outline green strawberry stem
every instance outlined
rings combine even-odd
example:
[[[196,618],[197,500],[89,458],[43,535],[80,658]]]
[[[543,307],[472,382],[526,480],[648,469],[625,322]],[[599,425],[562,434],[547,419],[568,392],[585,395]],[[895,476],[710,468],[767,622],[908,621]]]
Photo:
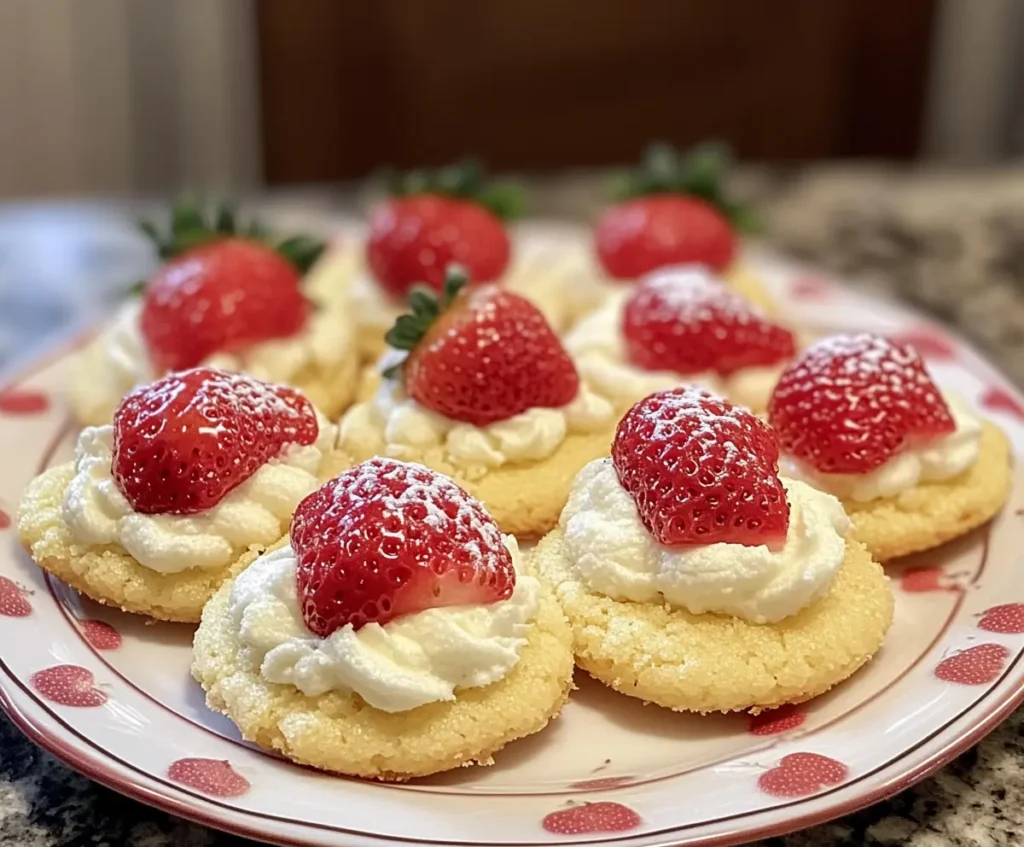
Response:
[[[137,227],[155,244],[160,259],[166,261],[196,247],[226,238],[237,237],[266,243],[294,266],[304,276],[323,252],[326,246],[322,241],[306,235],[295,235],[275,242],[266,228],[255,218],[242,225],[232,205],[224,201],[207,206],[190,198],[183,198],[172,204],[169,228],[165,233],[154,221],[140,220]]]
[[[437,169],[418,169],[402,172],[391,169],[384,171],[383,178],[389,194],[396,196],[406,196],[420,194],[435,194],[470,200],[482,205],[501,219],[510,220],[523,216],[524,193],[520,184],[510,181],[494,181],[489,179],[482,164],[477,159],[465,159],[457,163]]]
[[[451,304],[459,293],[468,283],[468,275],[464,269],[456,265],[449,265],[446,271],[446,278],[440,295],[427,285],[414,285],[408,296],[410,311],[399,316],[393,326],[385,335],[385,339],[389,346],[397,350],[412,351],[419,343],[436,320]],[[385,369],[382,375],[386,378],[394,378],[400,373],[402,362]]]
[[[674,193],[699,197],[717,207],[733,224],[738,230],[749,232],[757,229],[757,221],[749,207],[729,199],[725,192],[725,176],[732,163],[732,157],[728,146],[720,142],[704,142],[684,152],[662,141],[650,145],[645,152],[638,167],[615,175],[610,186],[610,194],[618,201],[658,194]]]

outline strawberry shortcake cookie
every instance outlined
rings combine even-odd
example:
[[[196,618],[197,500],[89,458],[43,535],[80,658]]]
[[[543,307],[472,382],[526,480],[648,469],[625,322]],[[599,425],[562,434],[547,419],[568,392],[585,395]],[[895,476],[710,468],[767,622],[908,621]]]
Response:
[[[418,462],[448,475],[483,502],[504,532],[541,535],[556,523],[574,475],[589,460],[607,454],[616,422],[612,404],[583,385],[572,361],[539,310],[527,300],[498,286],[467,286],[463,272],[451,270],[440,302],[421,288],[411,294],[412,313],[401,317],[387,337],[395,350],[385,359],[383,377],[372,400],[354,405],[341,422],[339,448],[357,462],[379,454]]]
[[[497,282],[535,302],[555,328],[562,329],[567,319],[567,297],[582,270],[580,258],[585,253],[569,244],[563,249],[552,249],[551,243],[517,245],[507,223],[520,212],[520,191],[515,184],[489,181],[478,163],[470,161],[434,171],[420,170],[394,176],[389,187],[391,195],[371,211],[364,252],[341,242],[327,253],[315,273],[333,278],[335,285],[348,291],[358,331],[360,349],[364,361],[374,363],[387,349],[385,334],[404,310],[407,296],[414,285],[425,285],[440,294],[448,265],[454,263],[464,268],[475,285]]]
[[[632,287],[609,297],[606,304],[579,322],[565,338],[565,347],[574,357],[582,377],[598,392],[612,399],[620,413],[650,393],[683,384],[703,385],[756,412],[764,411],[778,377],[795,352],[795,340],[792,332],[768,320],[760,310],[726,287],[705,268],[693,265],[661,269],[652,273]]]
[[[270,246],[258,225],[240,229],[229,209],[221,208],[209,222],[193,206],[176,207],[169,239],[162,241],[154,226],[145,227],[156,241],[163,263],[146,282],[141,297],[126,305],[108,328],[91,341],[77,357],[70,392],[75,415],[85,426],[106,423],[125,393],[166,373],[203,365],[248,373],[261,379],[296,386],[327,415],[334,418],[350,404],[357,387],[358,358],[352,321],[343,290],[303,285],[303,276],[324,248],[322,244],[300,235]]]
[[[619,283],[640,279],[656,269],[697,263],[720,275],[725,283],[743,298],[770,313],[775,308],[771,298],[756,275],[739,259],[739,234],[751,222],[748,210],[725,196],[725,172],[730,164],[726,149],[716,144],[702,144],[683,154],[664,143],[648,148],[639,168],[622,176],[615,192],[619,202],[604,210],[594,229],[594,252],[607,281],[599,287],[611,295]]]
[[[769,403],[769,420],[781,440],[783,472],[839,497],[853,522],[857,536],[880,561],[935,547],[990,520],[1006,502],[1010,485],[1010,453],[1006,437],[993,423],[977,418],[960,399],[940,393],[913,348],[874,334],[857,334],[826,338],[809,347],[782,375]]]
[[[302,764],[344,774],[388,780],[402,780],[472,764],[491,764],[493,754],[511,741],[540,731],[561,710],[573,686],[572,635],[552,592],[524,570],[515,538],[501,533],[482,505],[447,478],[422,466],[379,457],[348,470],[307,497],[296,510],[289,537],[219,589],[204,611],[194,642],[193,674],[207,692],[207,704],[236,723],[244,738]]]
[[[332,465],[336,431],[298,390],[264,383],[245,375],[205,367],[174,373],[128,394],[117,408],[111,425],[85,428],[79,435],[74,461],[51,469],[29,483],[19,510],[19,538],[34,560],[44,569],[94,600],[163,620],[194,622],[217,587],[285,534],[293,511],[301,500],[342,465]]]
[[[883,570],[850,532],[851,524],[837,498],[799,481],[778,476],[779,443],[771,429],[752,414],[698,388],[681,388],[654,394],[634,406],[619,423],[610,458],[593,461],[578,474],[558,526],[535,549],[533,564],[554,589],[573,627],[577,665],[618,692],[673,709],[701,712],[766,709],[810,699],[849,677],[878,651],[893,616],[893,597]]]

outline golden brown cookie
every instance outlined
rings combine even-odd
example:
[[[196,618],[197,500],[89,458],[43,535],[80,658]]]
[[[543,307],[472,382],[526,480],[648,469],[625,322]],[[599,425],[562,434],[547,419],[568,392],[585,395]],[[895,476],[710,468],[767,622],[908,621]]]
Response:
[[[920,484],[895,496],[864,502],[844,501],[843,505],[853,522],[855,534],[879,561],[883,561],[932,548],[966,533],[990,520],[1002,507],[1009,495],[1011,480],[1011,459],[1009,443],[1004,433],[990,421],[983,421],[978,460],[964,473],[950,480]]]
[[[265,682],[257,669],[240,655],[240,643],[228,611],[231,582],[221,587],[204,611],[194,644],[192,674],[206,691],[208,707],[229,717],[238,726],[244,738],[302,764],[338,773],[391,781],[401,781],[462,766],[493,763],[493,754],[510,742],[542,730],[561,710],[573,686],[572,632],[551,592],[544,589],[539,610],[517,664],[506,677],[488,686],[458,691],[456,701],[431,703],[405,712],[389,713],[368,706],[358,695],[332,692],[311,698],[292,686]]]
[[[17,520],[19,540],[39,566],[83,594],[101,603],[166,621],[198,622],[203,607],[223,581],[246,567],[264,550],[260,547],[251,547],[229,566],[215,569],[193,569],[173,574],[164,574],[140,565],[121,548],[111,545],[101,547],[75,544],[62,515],[62,505],[66,490],[75,473],[74,465],[69,463],[48,470],[30,483],[22,499]]]
[[[767,709],[811,699],[851,676],[877,652],[892,621],[894,602],[887,577],[860,542],[848,540],[845,560],[827,594],[800,612],[775,624],[755,624],[730,616],[714,614],[695,615],[664,605],[618,601],[592,592],[576,576],[564,554],[562,529],[554,530],[539,543],[531,559],[532,567],[554,587],[573,628],[577,665],[620,693],[676,710],[706,712]]]

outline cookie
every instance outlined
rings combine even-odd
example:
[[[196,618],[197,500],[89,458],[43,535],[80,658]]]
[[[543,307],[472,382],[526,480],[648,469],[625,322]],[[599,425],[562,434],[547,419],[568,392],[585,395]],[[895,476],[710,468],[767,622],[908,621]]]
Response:
[[[19,540],[35,561],[46,571],[97,602],[166,621],[198,622],[203,607],[224,580],[245,568],[264,550],[260,547],[251,547],[229,566],[215,569],[194,569],[173,574],[164,574],[141,565],[115,546],[93,547],[74,544],[62,515],[64,494],[75,473],[74,465],[69,463],[48,470],[30,483],[22,499],[17,520]]]
[[[510,742],[542,730],[561,710],[573,687],[572,632],[551,592],[545,591],[527,641],[514,668],[504,678],[488,686],[457,691],[455,701],[431,703],[405,712],[389,713],[370,707],[358,695],[330,692],[311,698],[292,686],[268,683],[244,657],[228,611],[231,582],[222,586],[205,609],[195,638],[192,673],[206,691],[208,707],[231,718],[246,740],[305,765],[349,775],[397,782],[471,764],[492,765],[494,754]]]
[[[863,502],[844,501],[843,505],[854,524],[855,534],[879,561],[884,561],[935,547],[986,523],[1001,509],[1009,494],[1011,479],[1011,458],[1009,444],[1005,434],[991,422],[983,421],[978,460],[967,470],[953,479],[940,482],[922,483],[895,496]]]
[[[876,653],[892,621],[894,600],[885,574],[860,542],[848,540],[845,559],[827,594],[799,612],[775,624],[754,624],[735,617],[713,614],[696,615],[664,605],[618,601],[592,592],[576,577],[563,552],[563,534],[559,528],[540,541],[532,556],[532,566],[553,586],[573,629],[577,665],[616,691],[675,710],[702,712],[757,711],[809,700],[849,677]]]

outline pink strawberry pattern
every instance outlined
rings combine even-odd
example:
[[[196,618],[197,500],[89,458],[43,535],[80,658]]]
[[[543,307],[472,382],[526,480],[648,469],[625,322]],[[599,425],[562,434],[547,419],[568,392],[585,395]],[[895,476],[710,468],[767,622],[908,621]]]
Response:
[[[888,336],[902,344],[911,345],[923,358],[939,361],[954,360],[957,356],[957,350],[951,339],[944,335],[941,331],[927,327],[917,327]]]
[[[0,530],[5,530],[11,528],[12,521],[9,513],[2,509],[0,509]]]
[[[942,660],[935,668],[934,675],[940,680],[962,685],[979,685],[991,682],[999,676],[1009,655],[1009,649],[999,644],[987,643],[974,646],[955,653]]]
[[[790,296],[796,299],[819,301],[828,299],[831,293],[831,288],[827,281],[821,277],[810,275],[798,276],[791,283],[789,289]]]
[[[841,783],[847,778],[849,770],[845,764],[829,757],[815,753],[799,752],[784,756],[775,767],[762,773],[758,780],[758,788],[764,793],[779,797],[804,797]]]
[[[780,734],[797,728],[805,722],[806,715],[799,706],[791,704],[762,712],[749,718],[749,732],[756,736],[768,736]]]
[[[1024,408],[1014,396],[1002,388],[996,387],[990,387],[981,398],[981,405],[990,410],[1008,413],[1024,421]]]
[[[981,616],[977,624],[980,629],[992,632],[1006,634],[1019,634],[1024,633],[1024,603],[1011,603],[995,606],[985,611]]]
[[[599,802],[576,805],[551,813],[543,819],[542,826],[549,832],[561,835],[579,835],[599,833],[615,833],[628,831],[637,828],[641,822],[640,816],[632,809],[627,806],[613,802]]]
[[[907,570],[902,575],[899,582],[900,587],[904,592],[913,593],[923,593],[940,591],[951,592],[959,592],[959,586],[945,582],[946,575],[940,567],[925,567]]]
[[[121,635],[115,627],[103,621],[89,619],[81,621],[82,634],[92,647],[98,650],[109,651],[118,649],[121,644]]]
[[[96,687],[93,673],[86,668],[75,665],[57,665],[34,673],[30,678],[31,685],[39,694],[49,701],[65,706],[86,708],[102,706],[108,699],[106,693]]]
[[[46,411],[50,405],[50,398],[45,392],[29,389],[10,388],[0,393],[0,413],[11,415],[28,415],[39,414]]]
[[[0,616],[11,617],[28,617],[32,611],[32,607],[27,597],[27,592],[7,577],[0,576]]]
[[[228,761],[205,758],[183,758],[172,763],[167,770],[167,777],[173,781],[208,795],[218,797],[237,797],[247,793],[251,786],[249,781],[235,770]]]

